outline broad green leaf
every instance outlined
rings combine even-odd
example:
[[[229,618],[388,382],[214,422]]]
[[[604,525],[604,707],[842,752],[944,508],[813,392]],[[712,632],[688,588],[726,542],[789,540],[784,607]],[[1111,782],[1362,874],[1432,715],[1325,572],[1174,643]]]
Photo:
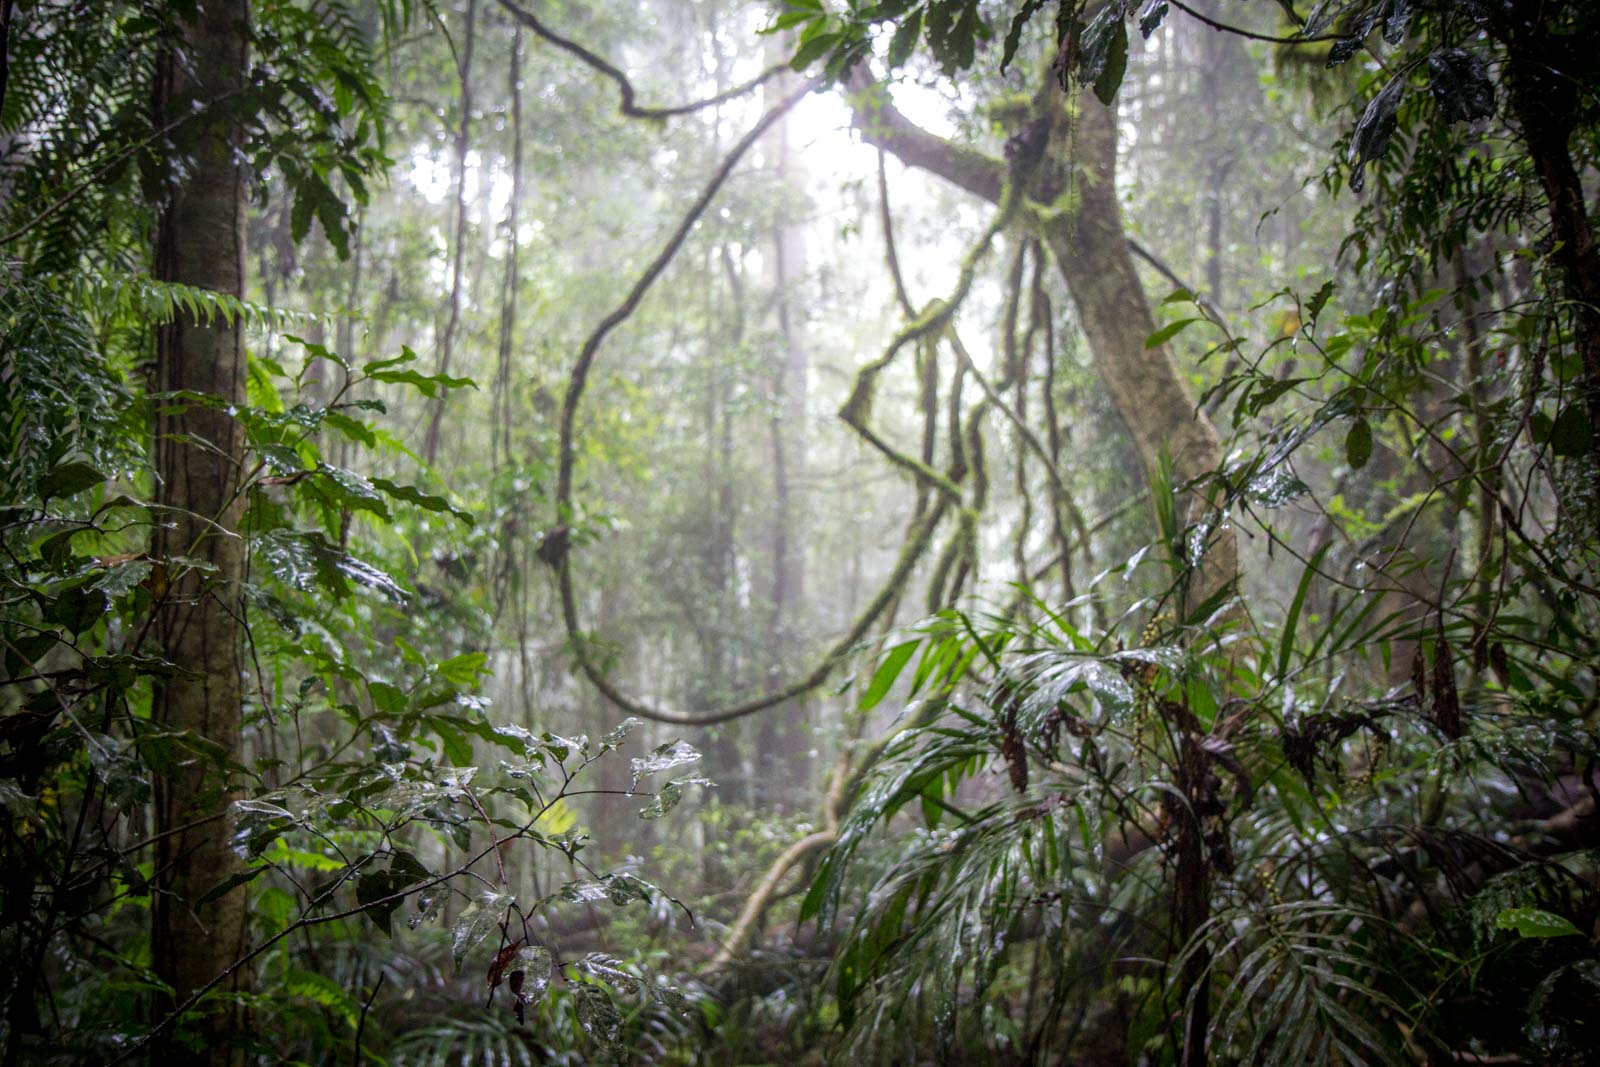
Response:
[[[1529,907],[1516,907],[1502,910],[1496,916],[1495,927],[1502,930],[1514,930],[1523,938],[1553,938],[1569,936],[1582,936],[1581,932],[1573,923],[1561,916],[1541,909]]]
[[[481,651],[458,654],[436,665],[435,673],[449,682],[461,686],[470,686],[475,684],[480,675],[489,673],[487,666],[487,654]]]
[[[74,461],[57,465],[38,478],[35,489],[40,497],[46,499],[55,499],[73,496],[107,480],[107,475],[89,463]]]

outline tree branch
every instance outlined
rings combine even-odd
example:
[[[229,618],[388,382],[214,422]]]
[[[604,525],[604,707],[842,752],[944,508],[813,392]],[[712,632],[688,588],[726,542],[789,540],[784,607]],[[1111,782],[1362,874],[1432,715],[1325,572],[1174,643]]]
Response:
[[[686,104],[663,107],[649,107],[636,104],[636,91],[625,74],[605,59],[579,44],[558,34],[544,25],[537,17],[511,0],[498,0],[502,7],[517,21],[543,40],[575,57],[592,69],[613,81],[619,87],[619,112],[626,117],[659,120],[689,114],[718,105],[746,94],[788,69],[788,64],[780,64],[769,68],[753,79],[709,98]]]

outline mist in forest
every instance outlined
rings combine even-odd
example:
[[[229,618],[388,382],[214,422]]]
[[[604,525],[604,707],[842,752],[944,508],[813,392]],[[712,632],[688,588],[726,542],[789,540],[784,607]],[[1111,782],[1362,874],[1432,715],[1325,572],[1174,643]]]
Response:
[[[1600,450],[1600,10],[1528,0],[1078,0],[857,2],[702,0],[0,0],[0,809],[0,1064],[143,1064],[1591,1064],[1600,1052]]]

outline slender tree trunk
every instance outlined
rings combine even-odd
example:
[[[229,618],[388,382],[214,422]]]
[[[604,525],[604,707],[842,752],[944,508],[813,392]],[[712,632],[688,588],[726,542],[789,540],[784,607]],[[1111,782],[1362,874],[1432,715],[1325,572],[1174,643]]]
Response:
[[[455,226],[452,247],[452,278],[447,319],[440,338],[438,374],[449,374],[461,311],[467,206],[465,185],[467,158],[471,144],[471,118],[473,99],[471,80],[475,46],[476,0],[467,0],[464,41],[460,71],[461,91],[461,114],[455,142],[457,177],[455,207]],[[423,448],[423,458],[431,466],[436,459],[443,419],[445,395],[441,388],[439,399],[432,402]]]
[[[244,445],[242,427],[221,407],[192,405],[158,419],[155,444],[157,519],[152,554],[160,561],[182,556],[211,565],[211,572],[166,563],[167,593],[157,608],[154,633],[164,656],[181,669],[155,686],[152,715],[159,728],[193,743],[156,783],[156,885],[152,900],[152,959],[154,970],[180,1001],[225,970],[241,954],[247,934],[245,890],[240,886],[202,905],[200,899],[241,869],[223,814],[237,794],[226,769],[241,758],[241,672],[243,543],[234,533],[244,504],[238,492]],[[242,90],[247,76],[248,0],[209,0],[184,27],[185,62],[170,55],[161,67],[155,98],[162,112],[187,107],[196,99],[208,109],[183,178],[160,220],[155,266],[159,278],[238,297],[244,289],[243,183],[238,161],[239,128],[230,97]],[[203,322],[182,311],[158,336],[158,388],[210,394],[233,406],[245,401],[246,360],[240,323],[216,317]],[[206,1039],[194,1054],[168,1049],[159,1062],[236,1063],[244,1057],[230,1042],[247,1028],[239,1008],[227,1002],[201,1024]],[[217,990],[224,997],[248,984],[243,968]],[[156,1007],[159,1022],[175,1001],[163,999]]]
[[[512,149],[511,166],[511,183],[505,224],[506,262],[503,280],[496,377],[491,403],[491,468],[497,470],[501,456],[511,461],[512,363],[519,286],[520,248],[518,238],[523,177],[522,97],[521,70],[522,28],[519,22],[513,33],[509,63],[508,88],[511,98]]]
[[[793,620],[803,601],[805,584],[804,537],[798,526],[792,486],[804,478],[809,360],[799,321],[795,288],[804,276],[806,259],[803,227],[779,221],[772,230],[771,278],[782,357],[775,363],[773,413],[770,425],[774,498],[770,550],[771,582],[769,597],[772,622],[769,636],[770,680],[776,683],[784,676],[784,665],[794,660],[799,652]],[[802,695],[763,714],[757,741],[757,787],[765,801],[781,799],[810,779],[809,699]],[[786,116],[774,125],[766,140],[766,152],[780,182],[801,193],[804,188],[803,171],[789,147],[789,120]],[[783,75],[766,89],[769,100],[782,100],[793,92],[797,79]],[[786,47],[775,39],[770,54],[781,54]]]

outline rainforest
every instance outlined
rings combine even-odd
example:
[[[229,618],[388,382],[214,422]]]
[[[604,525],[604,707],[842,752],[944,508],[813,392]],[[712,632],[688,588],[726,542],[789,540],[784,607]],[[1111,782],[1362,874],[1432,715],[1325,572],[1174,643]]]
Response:
[[[1583,0],[0,0],[0,1065],[812,1066],[1600,1064],[1600,7]]]

